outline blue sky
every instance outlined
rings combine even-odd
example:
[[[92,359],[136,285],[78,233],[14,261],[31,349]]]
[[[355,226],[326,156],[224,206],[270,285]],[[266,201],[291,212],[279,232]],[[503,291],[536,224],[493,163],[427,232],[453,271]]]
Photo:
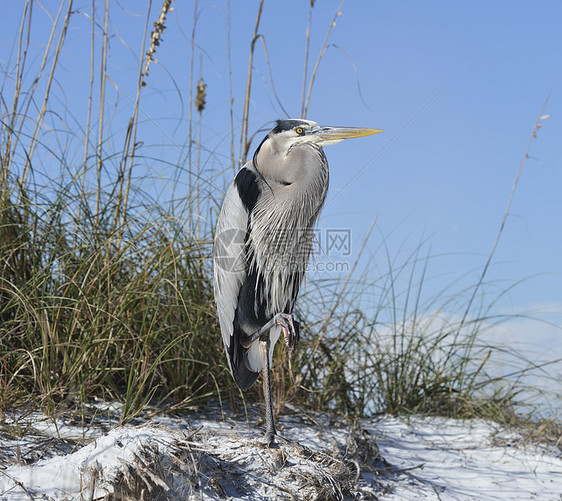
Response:
[[[552,92],[544,113],[549,114],[531,147],[530,157],[525,163],[507,223],[487,278],[501,283],[534,277],[508,294],[502,308],[528,310],[545,307],[559,310],[562,303],[562,234],[560,222],[562,218],[562,35],[559,28],[562,5],[554,2],[470,2],[345,2],[329,42],[344,50],[355,64],[357,75],[345,55],[335,47],[330,47],[320,68],[316,90],[311,102],[309,117],[322,123],[365,125],[383,128],[386,132],[371,138],[349,141],[326,149],[331,165],[331,189],[321,224],[340,227],[352,226],[357,248],[375,214],[380,233],[372,238],[373,247],[382,236],[389,238],[392,252],[401,246],[414,247],[425,237],[431,237],[431,253],[437,257],[431,261],[430,274],[444,277],[436,281],[445,284],[468,272],[467,283],[475,281],[495,239],[521,159],[545,99]],[[284,3],[269,4],[265,6],[263,31],[268,34],[269,57],[276,63],[276,86],[286,109],[299,97],[302,59],[296,55],[302,44],[306,18],[296,2],[290,4],[301,19],[292,25]],[[339,2],[317,2],[313,28],[314,56]],[[254,112],[267,120],[258,103]]]
[[[307,117],[325,125],[355,125],[383,128],[384,134],[349,141],[325,149],[331,166],[331,185],[320,228],[346,228],[352,231],[354,258],[375,215],[377,220],[362,266],[375,276],[385,257],[379,246],[384,239],[393,255],[407,254],[424,240],[431,253],[428,294],[457,280],[460,288],[476,282],[496,236],[523,155],[545,99],[550,95],[544,114],[549,114],[532,145],[521,175],[508,220],[487,277],[498,291],[524,279],[497,304],[501,313],[541,310],[540,317],[562,325],[562,31],[562,3],[557,1],[389,2],[346,0],[329,37],[329,47],[320,64]],[[152,156],[172,162],[185,158],[193,2],[176,2],[140,100],[142,125],[138,136]],[[300,114],[308,1],[265,1],[259,33],[264,34],[277,96],[273,92],[261,42],[255,53],[249,133],[269,129],[274,119]],[[208,96],[202,122],[203,154],[202,177],[212,180],[205,193],[219,201],[231,172],[228,167],[230,141],[227,42],[227,2],[201,0],[196,31],[195,74],[206,79]],[[118,151],[135,95],[137,66],[146,11],[145,2],[110,2],[110,48],[107,128]],[[76,130],[85,123],[89,76],[89,1],[76,1],[55,87],[63,113],[47,119],[53,128],[62,124]],[[235,128],[239,128],[257,2],[232,2],[231,51]],[[5,72],[13,65],[22,2],[10,2],[0,20],[1,61]],[[510,331],[514,339],[562,351],[561,330],[541,323],[514,323]],[[312,69],[340,1],[317,0],[313,11],[309,65]],[[36,5],[32,49],[36,66],[51,23],[47,14]],[[171,177],[162,166],[155,167],[148,161],[139,167],[139,176],[148,170],[160,183]],[[44,152],[41,163],[50,175],[58,175],[61,167]],[[80,160],[81,148],[67,151],[71,162]],[[43,5],[54,16],[59,3],[49,0]],[[149,23],[156,19],[160,5],[154,3]],[[10,94],[10,80],[5,79],[3,94]],[[44,141],[52,141],[54,133],[45,133]],[[161,193],[166,196],[167,185],[162,182]]]

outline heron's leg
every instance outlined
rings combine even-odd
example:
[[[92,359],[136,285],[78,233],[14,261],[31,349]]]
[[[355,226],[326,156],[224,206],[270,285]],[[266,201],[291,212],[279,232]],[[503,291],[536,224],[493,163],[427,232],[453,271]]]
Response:
[[[267,446],[272,446],[276,432],[273,414],[271,391],[270,366],[269,352],[270,350],[270,337],[268,332],[259,338],[259,347],[262,364],[262,370],[263,386],[266,410],[266,430],[265,437]]]
[[[246,337],[241,343],[244,348],[249,348],[252,343],[270,330],[275,325],[281,325],[284,335],[285,342],[290,354],[293,353],[300,337],[300,327],[298,322],[294,321],[292,315],[285,313],[278,313],[269,321],[263,326],[252,334]]]

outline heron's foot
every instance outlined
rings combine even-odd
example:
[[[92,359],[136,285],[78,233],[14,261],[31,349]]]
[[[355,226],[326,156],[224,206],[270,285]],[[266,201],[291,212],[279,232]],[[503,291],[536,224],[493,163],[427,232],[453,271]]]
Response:
[[[293,354],[300,338],[300,326],[299,322],[293,320],[292,314],[280,313],[274,317],[277,324],[281,326],[283,332],[285,343],[289,352],[289,354]]]
[[[240,339],[240,344],[245,348],[249,348],[256,340],[261,339],[263,335],[268,335],[270,329],[276,324],[282,327],[283,332],[286,345],[290,354],[294,352],[300,338],[300,324],[293,320],[292,314],[282,313],[278,313],[269,321],[263,326],[252,334]]]
[[[264,438],[264,443],[266,447],[270,448],[275,444],[276,432],[266,431]]]
[[[292,445],[296,444],[294,441],[290,440],[276,432],[266,431],[264,438],[264,445],[271,448],[282,444],[285,445]]]
[[[277,433],[266,433],[262,442],[265,447],[272,449],[285,449],[294,450],[301,454],[306,451],[306,447],[301,445],[300,443],[285,437]]]

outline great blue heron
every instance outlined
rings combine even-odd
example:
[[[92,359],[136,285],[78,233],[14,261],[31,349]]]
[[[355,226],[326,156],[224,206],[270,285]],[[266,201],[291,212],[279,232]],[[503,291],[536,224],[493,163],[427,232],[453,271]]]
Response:
[[[276,432],[272,409],[270,369],[274,347],[282,331],[288,351],[292,354],[299,339],[299,326],[291,315],[311,253],[313,229],[327,193],[329,176],[328,162],[321,146],[337,143],[345,139],[379,133],[379,129],[348,127],[326,127],[309,120],[292,119],[278,121],[276,127],[269,132],[255,151],[253,158],[240,169],[227,192],[217,223],[214,252],[214,285],[219,321],[230,370],[237,385],[243,390],[250,389],[262,370],[266,412],[266,443],[272,444]]]

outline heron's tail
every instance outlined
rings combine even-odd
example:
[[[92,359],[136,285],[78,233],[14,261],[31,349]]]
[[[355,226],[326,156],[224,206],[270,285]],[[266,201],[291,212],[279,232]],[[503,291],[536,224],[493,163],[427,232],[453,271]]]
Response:
[[[243,347],[239,341],[241,335],[245,335],[243,332],[235,322],[234,332],[231,341],[228,353],[230,360],[230,365],[233,377],[237,385],[241,390],[245,391],[251,388],[254,385],[260,373],[252,370],[248,366],[248,352],[251,350]]]

